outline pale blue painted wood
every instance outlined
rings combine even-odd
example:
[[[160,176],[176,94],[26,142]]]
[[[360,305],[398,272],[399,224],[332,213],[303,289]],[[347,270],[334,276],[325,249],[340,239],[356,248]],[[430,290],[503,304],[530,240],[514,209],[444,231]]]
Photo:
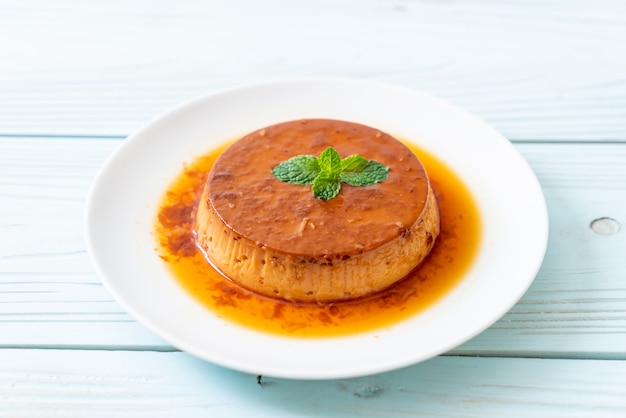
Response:
[[[262,1],[246,0],[131,2],[120,0],[92,3],[69,0],[51,2],[31,0],[0,5],[0,134],[127,135],[160,113],[180,103],[217,89],[274,78],[314,75],[362,77],[403,85],[440,96],[476,113],[513,140],[626,140],[626,53],[626,7],[622,1],[604,0],[493,1],[347,0]]]
[[[440,357],[412,367],[371,377],[330,381],[293,381],[263,377],[259,386],[257,377],[220,368],[182,353],[124,352],[52,350],[45,352],[37,350],[0,350],[0,416],[41,417],[49,418],[98,417],[270,417],[476,417],[552,417],[622,417],[626,415],[626,361],[515,359],[487,358]]]

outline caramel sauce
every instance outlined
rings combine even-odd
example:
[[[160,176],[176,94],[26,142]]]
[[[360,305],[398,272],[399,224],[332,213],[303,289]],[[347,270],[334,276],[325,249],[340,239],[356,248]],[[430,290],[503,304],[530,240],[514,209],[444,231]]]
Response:
[[[194,298],[219,317],[237,324],[260,331],[295,337],[316,337],[344,335],[384,328],[411,317],[431,306],[459,283],[474,261],[480,244],[481,222],[475,202],[459,177],[434,156],[408,143],[426,169],[440,207],[441,231],[433,249],[426,259],[404,279],[387,290],[361,299],[324,305],[300,304],[264,297],[240,287],[213,269],[194,244],[193,225],[195,208],[211,167],[226,145],[204,155],[183,168],[182,172],[170,185],[164,195],[155,224],[155,234],[158,244],[156,250],[175,278]]]

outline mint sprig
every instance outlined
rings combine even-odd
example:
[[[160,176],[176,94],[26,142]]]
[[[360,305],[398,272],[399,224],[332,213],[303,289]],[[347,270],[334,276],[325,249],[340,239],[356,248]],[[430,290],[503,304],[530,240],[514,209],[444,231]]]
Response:
[[[290,158],[273,168],[272,173],[277,179],[291,184],[304,185],[311,185],[314,197],[325,200],[329,200],[337,196],[341,189],[341,182],[354,186],[369,186],[384,181],[388,176],[389,168],[375,161],[366,159],[359,155],[353,155],[343,159],[334,148],[328,147],[317,157],[310,155],[302,155]]]

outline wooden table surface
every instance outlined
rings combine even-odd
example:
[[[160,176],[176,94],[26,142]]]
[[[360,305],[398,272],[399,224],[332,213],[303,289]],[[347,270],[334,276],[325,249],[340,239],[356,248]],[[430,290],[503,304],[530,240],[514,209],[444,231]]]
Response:
[[[617,0],[474,1],[358,0],[70,1],[0,0],[0,416],[5,417],[290,417],[294,416],[553,417],[626,417],[626,2]],[[368,377],[330,381],[292,381],[267,377],[258,385],[257,377],[219,367],[177,350],[130,317],[104,288],[85,253],[83,214],[87,193],[98,169],[131,132],[161,113],[189,99],[240,84],[289,77],[328,75],[376,80],[426,91],[467,109],[503,133],[527,159],[541,183],[549,209],[550,235],[545,261],[531,288],[506,315],[479,336],[443,355],[404,369]]]

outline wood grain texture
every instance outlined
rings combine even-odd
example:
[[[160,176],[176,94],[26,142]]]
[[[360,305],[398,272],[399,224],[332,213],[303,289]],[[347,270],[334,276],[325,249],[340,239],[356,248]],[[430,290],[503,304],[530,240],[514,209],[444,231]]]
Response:
[[[257,377],[220,368],[182,353],[120,352],[55,350],[0,350],[0,415],[10,417],[70,418],[75,417],[227,417],[290,417],[313,416],[336,417],[524,417],[623,417],[626,413],[626,361],[601,361],[440,357],[412,367],[371,377],[331,381],[292,381],[263,377],[259,385]]]
[[[478,2],[409,0],[306,0],[297,2],[244,0],[129,2],[118,0],[100,3],[63,0],[52,3],[39,0],[0,2],[0,135],[79,135],[126,136],[152,118],[179,103],[225,87],[274,78],[328,75],[375,79],[421,90],[454,102],[486,120],[512,140],[626,141],[626,55],[621,52],[626,41],[626,4],[616,0],[482,1]]]
[[[96,276],[86,254],[82,228],[83,208],[90,184],[100,166],[120,142],[105,140],[0,138],[0,300],[0,347],[66,347],[173,350],[170,346],[137,324],[111,297]],[[626,359],[626,259],[622,256],[626,243],[626,158],[626,144],[518,144],[518,148],[535,170],[546,196],[550,218],[550,240],[545,261],[532,287],[513,309],[484,333],[452,352],[453,354],[601,358]],[[589,226],[594,219],[608,216],[619,222],[623,227],[618,233],[608,236],[595,234]]]
[[[31,346],[47,341],[46,346],[112,346],[139,344],[157,349],[170,349],[164,343],[135,322],[111,297],[95,274],[86,252],[83,234],[83,211],[89,188],[99,168],[120,142],[103,140],[51,139],[14,139],[0,138],[0,327],[2,335],[0,346]],[[111,338],[111,332],[121,338]]]

